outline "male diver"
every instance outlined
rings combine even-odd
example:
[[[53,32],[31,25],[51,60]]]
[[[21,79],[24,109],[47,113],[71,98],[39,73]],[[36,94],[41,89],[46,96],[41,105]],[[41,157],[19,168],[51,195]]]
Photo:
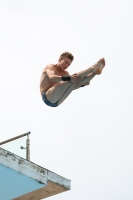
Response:
[[[89,85],[91,79],[92,80],[93,79],[95,75],[99,75],[103,72],[102,71],[105,66],[105,60],[106,59],[102,58],[92,66],[82,71],[76,73],[72,75],[70,75],[66,69],[70,66],[74,58],[72,54],[68,52],[63,52],[60,56],[58,61],[57,64],[48,64],[44,69],[41,76],[40,83],[40,91],[42,98],[46,105],[53,107],[56,107],[60,105],[70,94],[73,90],[78,89],[84,86]]]

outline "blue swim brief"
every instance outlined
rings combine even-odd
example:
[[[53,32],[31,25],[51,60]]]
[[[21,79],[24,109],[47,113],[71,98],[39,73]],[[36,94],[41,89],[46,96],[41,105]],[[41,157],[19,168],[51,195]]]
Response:
[[[54,103],[50,102],[47,98],[46,96],[46,92],[45,91],[42,95],[42,98],[45,104],[52,107],[57,107],[58,106],[58,102]]]

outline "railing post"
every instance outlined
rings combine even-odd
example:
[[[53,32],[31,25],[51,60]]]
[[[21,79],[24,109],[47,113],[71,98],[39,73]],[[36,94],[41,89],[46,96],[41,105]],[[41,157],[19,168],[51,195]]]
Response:
[[[27,134],[26,145],[26,159],[30,161],[30,140],[28,135]]]

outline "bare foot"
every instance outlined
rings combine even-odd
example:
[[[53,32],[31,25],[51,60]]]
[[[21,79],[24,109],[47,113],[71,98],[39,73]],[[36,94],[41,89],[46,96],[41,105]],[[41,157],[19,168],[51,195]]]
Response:
[[[100,73],[101,75],[102,71],[105,66],[105,60],[106,59],[102,58],[96,63],[96,66],[94,72],[99,75]]]

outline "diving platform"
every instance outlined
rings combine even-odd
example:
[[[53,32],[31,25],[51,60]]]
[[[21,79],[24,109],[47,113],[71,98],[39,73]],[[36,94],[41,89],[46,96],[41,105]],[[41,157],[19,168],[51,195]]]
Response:
[[[54,195],[70,190],[70,187],[71,181],[49,170],[34,163],[29,160],[23,158],[0,147],[0,199],[7,200],[41,200]]]

